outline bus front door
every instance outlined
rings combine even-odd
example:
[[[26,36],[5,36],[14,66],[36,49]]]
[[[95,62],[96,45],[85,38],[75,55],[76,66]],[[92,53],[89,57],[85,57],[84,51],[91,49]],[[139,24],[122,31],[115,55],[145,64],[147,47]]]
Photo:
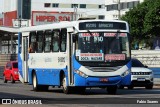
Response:
[[[28,35],[30,34],[26,33],[22,33],[22,65],[23,75],[23,79],[24,83],[28,82]]]
[[[68,80],[69,86],[73,86],[74,84],[73,70],[73,55],[74,51],[75,43],[73,43],[72,36],[74,34],[70,34],[72,35],[67,36],[68,42],[67,49],[68,53],[67,51],[68,55],[67,53],[68,57],[67,55],[68,59],[68,68],[67,66],[68,70]]]

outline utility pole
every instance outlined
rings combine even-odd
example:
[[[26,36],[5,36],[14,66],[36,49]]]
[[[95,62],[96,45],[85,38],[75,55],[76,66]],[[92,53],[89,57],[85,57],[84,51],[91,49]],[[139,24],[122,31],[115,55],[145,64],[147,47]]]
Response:
[[[77,8],[79,7],[75,6],[74,7],[74,20],[77,20]]]
[[[118,20],[120,20],[121,13],[120,0],[118,0]]]

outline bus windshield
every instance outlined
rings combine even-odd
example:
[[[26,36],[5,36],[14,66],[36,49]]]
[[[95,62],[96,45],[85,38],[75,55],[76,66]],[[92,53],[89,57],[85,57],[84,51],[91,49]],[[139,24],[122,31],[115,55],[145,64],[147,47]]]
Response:
[[[76,59],[80,62],[116,62],[125,61],[129,58],[130,58],[129,44],[128,39],[128,33],[109,32],[98,32],[100,33],[83,32],[78,34],[78,40],[76,48]]]

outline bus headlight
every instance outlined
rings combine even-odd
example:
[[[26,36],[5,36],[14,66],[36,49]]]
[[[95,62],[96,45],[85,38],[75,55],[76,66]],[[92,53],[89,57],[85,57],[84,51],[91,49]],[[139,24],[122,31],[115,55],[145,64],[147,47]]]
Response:
[[[85,78],[89,77],[84,73],[82,72],[83,71],[75,70],[76,73],[81,76]]]
[[[120,75],[122,76],[120,77],[124,77],[129,74],[129,71],[128,70],[126,71]]]

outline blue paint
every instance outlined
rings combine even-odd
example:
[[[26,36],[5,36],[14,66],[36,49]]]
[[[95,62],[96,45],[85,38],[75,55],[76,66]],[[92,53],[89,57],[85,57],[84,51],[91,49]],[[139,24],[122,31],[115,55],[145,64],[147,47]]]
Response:
[[[121,77],[120,76],[110,77],[90,77],[86,78],[82,77],[77,74],[75,74],[75,86],[84,86],[88,87],[103,86],[118,85],[120,83],[121,79]],[[104,79],[105,78],[109,81],[105,82],[101,82],[100,79]]]
[[[125,85],[130,85],[131,83],[131,74],[130,72],[127,76],[123,77],[122,76],[121,85],[127,86]]]
[[[80,65],[77,60],[76,61],[75,56],[71,57],[73,58],[73,65],[74,63],[73,67],[74,65],[74,69],[79,69],[81,67],[81,63]]]
[[[20,54],[21,56],[21,45],[20,47],[21,41],[21,33],[18,33],[18,45],[19,43],[18,48],[18,66],[19,72],[22,78],[23,78],[23,74],[22,69],[23,68],[22,65],[22,60]]]
[[[131,69],[132,61],[128,61],[130,62],[125,65],[130,69]]]
[[[36,72],[38,83],[40,85],[47,85],[56,86],[60,86],[60,69],[51,69],[37,68],[39,69],[30,68],[29,71],[29,84],[32,84],[32,70],[34,69]],[[61,69],[64,71],[66,71],[66,68],[63,68],[65,69]]]
[[[160,78],[160,68],[148,68],[151,69],[153,71],[154,77],[155,78]]]

